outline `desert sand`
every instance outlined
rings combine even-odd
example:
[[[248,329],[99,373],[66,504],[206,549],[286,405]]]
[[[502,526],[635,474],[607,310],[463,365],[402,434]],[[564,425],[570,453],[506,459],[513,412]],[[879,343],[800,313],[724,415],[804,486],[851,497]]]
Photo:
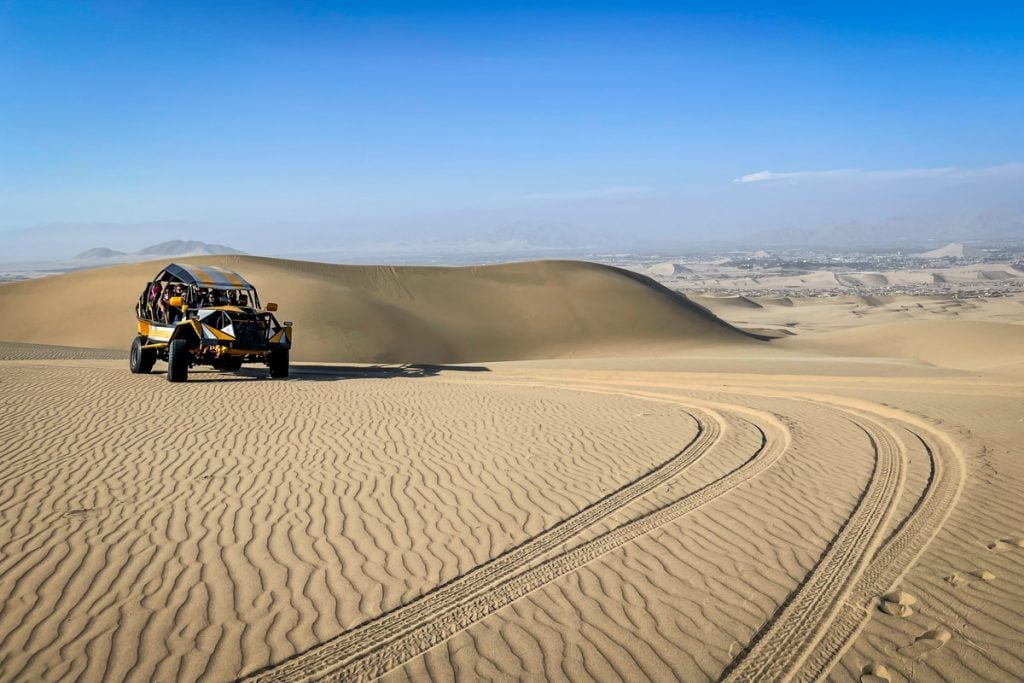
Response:
[[[592,264],[552,262],[473,268],[363,268],[232,257],[210,260],[245,273],[296,327],[292,378],[273,382],[255,367],[231,375],[198,369],[183,386],[127,370],[134,298],[161,264],[128,265],[0,286],[0,436],[0,680],[584,680],[1013,680],[1024,676],[1024,452],[1024,305],[1012,297],[996,301],[687,299],[636,275]]]

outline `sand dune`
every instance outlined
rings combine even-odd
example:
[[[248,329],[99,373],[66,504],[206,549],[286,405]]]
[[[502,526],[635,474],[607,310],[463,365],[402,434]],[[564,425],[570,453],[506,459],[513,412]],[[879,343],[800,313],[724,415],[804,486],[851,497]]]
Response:
[[[670,276],[648,271],[651,275],[685,291],[713,291],[726,295],[737,292],[760,291],[773,291],[800,294],[832,294],[844,290],[854,292],[920,291],[947,284],[950,291],[976,292],[985,290],[984,282],[999,280],[1003,292],[1021,278],[1022,271],[1011,262],[962,265],[944,265],[940,268],[917,268],[879,272],[857,272],[822,270],[799,273],[771,269],[759,270],[704,264],[695,265],[691,273]]]
[[[700,303],[714,312],[719,310],[736,309],[758,309],[763,308],[761,304],[747,297],[740,295],[732,296],[691,296],[690,298]]]
[[[264,301],[279,302],[281,318],[294,321],[296,332],[292,359],[349,362],[420,362],[443,363],[588,355],[632,355],[716,344],[754,341],[680,296],[642,276],[605,266],[580,262],[555,261],[458,268],[343,266],[239,256],[204,257],[204,261],[238,271],[257,286]],[[0,318],[14,322],[0,331],[0,338],[11,341],[126,350],[134,334],[134,303],[145,284],[165,263],[151,262],[86,271],[0,286]]]
[[[774,278],[779,281],[778,284],[784,287],[818,289],[826,290],[833,289],[837,281],[835,274],[829,271],[815,271],[809,273],[780,278]],[[766,283],[773,282],[773,279],[763,278],[762,282]]]
[[[882,287],[888,285],[889,281],[887,277],[880,273],[865,273],[845,274],[837,273],[835,276],[837,283],[843,286],[859,288],[871,288]]]
[[[868,307],[873,308],[883,306],[887,303],[886,299],[882,297],[869,295],[862,295],[860,296],[853,297],[853,300],[861,303]]]
[[[899,296],[859,296],[822,299],[802,299],[797,306],[784,309],[768,307],[759,311],[732,311],[724,307],[718,311],[723,318],[751,329],[795,331],[800,338],[785,342],[784,348],[804,348],[831,355],[892,357],[926,362],[941,366],[962,369],[978,369],[1024,362],[1024,347],[1020,343],[1020,335],[1024,328],[1020,306],[1022,297],[1003,297],[989,300]]]
[[[1004,280],[1012,279],[1016,277],[1015,275],[1003,270],[983,270],[978,272],[978,279],[999,281]]]
[[[651,275],[656,275],[664,277],[673,277],[682,274],[687,274],[693,272],[685,265],[680,263],[668,262],[663,262],[648,267],[647,270]]]
[[[768,304],[778,306],[792,307],[794,304],[793,300],[789,297],[781,296],[783,297],[762,297],[759,301],[763,304]]]
[[[84,349],[102,319],[112,340],[131,327],[130,302],[153,266],[128,266],[0,287],[0,312],[26,324],[16,334],[61,337],[64,346],[0,343],[0,680],[584,680],[1017,680],[1024,669],[1024,514],[1019,495],[1024,483],[1024,309],[1017,298],[982,300],[841,297],[766,305],[708,299],[726,316],[797,334],[766,343],[754,342],[692,302],[623,271],[565,262],[465,269],[355,268],[238,257],[218,260],[252,278],[308,336],[310,357],[362,353],[415,359],[563,355],[567,358],[464,365],[294,364],[290,380],[268,380],[262,372],[195,371],[185,386],[129,372],[120,342],[107,352]]]
[[[914,359],[940,366],[967,370],[990,369],[1013,365],[1024,361],[1024,325],[981,321],[908,321],[901,323],[886,323],[824,333],[799,341],[805,348],[809,345],[832,354],[856,356],[877,356]]]
[[[888,285],[889,283],[887,276],[880,273],[864,273],[857,276],[863,285],[870,287],[880,287]]]
[[[968,258],[980,258],[985,256],[986,252],[978,248],[960,243],[951,243],[941,247],[921,253],[914,254],[914,256],[925,258],[951,258],[955,259]]]

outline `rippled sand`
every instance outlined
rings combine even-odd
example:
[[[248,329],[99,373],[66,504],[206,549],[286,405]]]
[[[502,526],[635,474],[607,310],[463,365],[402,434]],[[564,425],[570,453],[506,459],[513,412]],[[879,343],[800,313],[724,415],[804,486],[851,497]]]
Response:
[[[196,371],[185,385],[169,385],[160,374],[130,375],[125,361],[100,352],[0,343],[0,678],[6,680],[290,680],[539,678],[776,680],[785,678],[1014,679],[1024,671],[1024,512],[1018,496],[1024,482],[1024,380],[901,362],[803,355],[791,350],[684,358],[566,360],[448,366],[297,365],[288,381],[270,381],[255,369],[233,375]]]

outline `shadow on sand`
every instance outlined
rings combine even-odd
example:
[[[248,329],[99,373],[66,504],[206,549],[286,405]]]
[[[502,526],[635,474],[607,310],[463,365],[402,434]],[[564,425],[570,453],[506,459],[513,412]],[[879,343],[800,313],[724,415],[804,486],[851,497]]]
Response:
[[[335,365],[298,364],[292,363],[290,369],[288,381],[337,381],[351,379],[373,379],[418,378],[435,376],[447,372],[489,372],[490,368],[483,366],[422,364],[341,366]],[[248,381],[264,379],[270,381],[267,371],[260,367],[244,367],[237,371],[229,373],[206,369],[194,370],[189,374],[200,375],[196,379],[217,382]]]

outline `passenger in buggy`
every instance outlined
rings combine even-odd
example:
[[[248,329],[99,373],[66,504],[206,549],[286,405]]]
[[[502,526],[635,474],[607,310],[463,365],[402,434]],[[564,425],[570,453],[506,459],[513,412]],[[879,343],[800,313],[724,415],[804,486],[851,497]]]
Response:
[[[162,312],[161,299],[161,295],[164,285],[160,282],[153,282],[148,293],[148,306],[149,318],[156,321],[158,313]]]
[[[176,324],[181,317],[182,313],[180,308],[171,305],[171,299],[175,297],[184,297],[184,288],[180,285],[176,284],[165,286],[163,295],[161,299],[161,306],[163,310],[165,322],[168,324]]]

